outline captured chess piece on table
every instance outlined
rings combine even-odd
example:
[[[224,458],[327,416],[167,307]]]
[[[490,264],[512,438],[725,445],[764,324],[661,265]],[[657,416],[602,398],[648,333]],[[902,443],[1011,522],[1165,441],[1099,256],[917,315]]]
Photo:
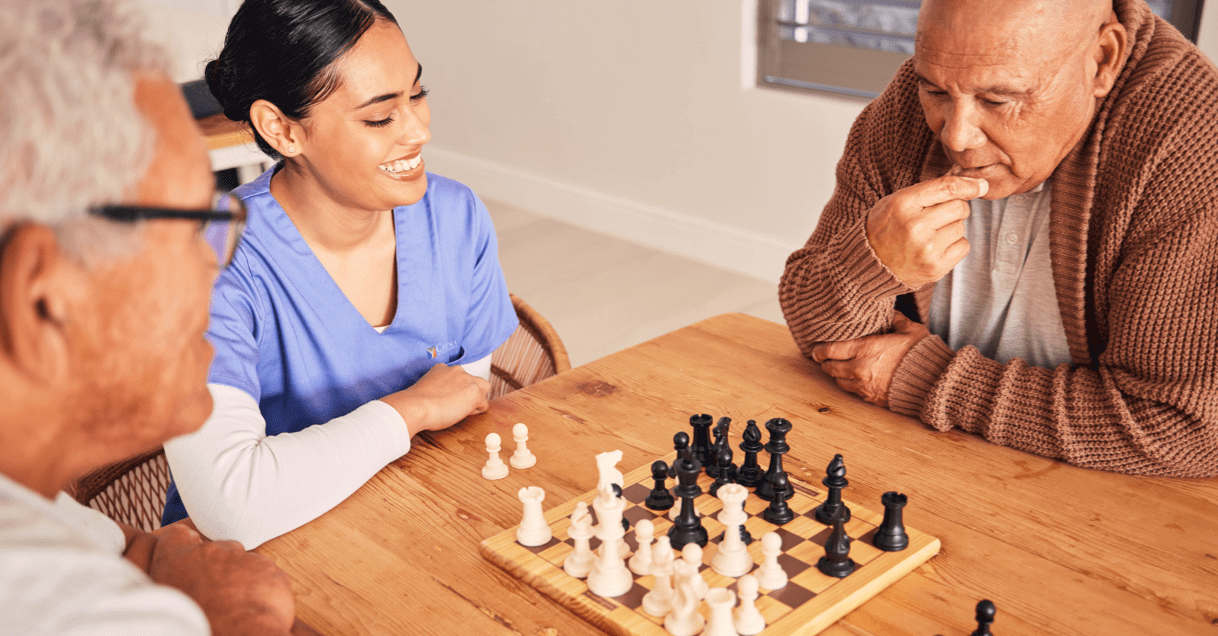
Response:
[[[976,620],[979,626],[970,636],[993,636],[991,626],[995,619],[996,615],[996,606],[991,600],[981,600],[976,607]]]
[[[522,488],[517,495],[524,507],[522,521],[517,530],[517,540],[522,545],[531,547],[542,546],[549,542],[552,537],[552,532],[544,517],[542,506],[545,496],[544,490],[539,487],[534,486]]]
[[[522,423],[516,423],[513,428],[513,438],[516,444],[516,449],[509,461],[512,468],[519,469],[524,469],[532,467],[536,464],[536,456],[528,449],[527,444],[529,434],[528,427]]]
[[[499,456],[501,448],[501,439],[499,435],[495,433],[489,433],[485,439],[486,447],[489,456],[488,460],[482,469],[482,475],[485,479],[492,480],[502,479],[508,475],[508,467]]]

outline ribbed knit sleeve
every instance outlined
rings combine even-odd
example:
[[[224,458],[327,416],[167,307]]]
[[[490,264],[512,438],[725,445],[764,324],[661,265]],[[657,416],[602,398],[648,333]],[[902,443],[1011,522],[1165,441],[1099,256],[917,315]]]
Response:
[[[1132,55],[1114,91],[1101,106],[1091,129],[1054,175],[1051,225],[1052,263],[1061,314],[1074,363],[1051,369],[1030,366],[1017,359],[1002,365],[969,346],[954,352],[933,335],[917,343],[898,367],[888,395],[891,410],[919,418],[939,431],[959,426],[990,441],[1083,466],[1133,474],[1187,477],[1218,476],[1218,70],[1165,22],[1153,17],[1142,0],[1117,0],[1117,10],[1135,42]],[[846,314],[834,305],[856,301],[850,297],[819,300],[851,285],[792,272],[792,265],[816,256],[791,257],[784,283],[797,281],[814,289],[797,293],[783,288],[781,295],[793,333],[806,354],[813,339],[831,339],[832,329],[808,327]],[[873,138],[892,133],[865,121],[868,130],[852,132],[852,139]],[[895,151],[869,160],[924,166]],[[867,315],[892,310],[891,299],[875,297]],[[829,233],[818,245],[850,244],[851,236]],[[888,147],[899,148],[908,134],[888,137]],[[843,330],[847,338],[880,331]],[[846,157],[866,156],[848,148]],[[817,300],[802,305],[786,299]]]
[[[878,258],[867,241],[865,227],[867,213],[884,195],[917,182],[925,155],[933,139],[920,111],[912,112],[907,105],[915,98],[912,68],[906,63],[885,93],[866,107],[851,129],[844,155],[837,167],[837,186],[818,223],[818,227],[803,248],[789,255],[779,289],[780,305],[803,354],[810,355],[811,346],[817,342],[838,341],[887,331],[891,324],[894,301],[898,295],[915,291],[897,278]],[[893,151],[901,155],[901,161],[884,161]],[[904,139],[895,150],[885,139]]]

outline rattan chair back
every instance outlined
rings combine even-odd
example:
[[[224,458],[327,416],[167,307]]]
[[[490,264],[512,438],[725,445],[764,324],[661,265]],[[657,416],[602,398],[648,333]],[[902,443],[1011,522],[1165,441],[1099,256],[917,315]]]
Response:
[[[151,531],[161,527],[161,520],[166,501],[170,478],[169,468],[163,450],[159,449],[113,464],[88,474],[73,485],[68,491],[82,504],[104,513],[112,519],[146,531]]]
[[[503,345],[493,352],[490,380],[491,386],[490,395],[492,399],[568,370],[571,366],[565,347],[557,333],[547,320],[521,299],[512,294],[511,299],[520,323],[516,330]]]

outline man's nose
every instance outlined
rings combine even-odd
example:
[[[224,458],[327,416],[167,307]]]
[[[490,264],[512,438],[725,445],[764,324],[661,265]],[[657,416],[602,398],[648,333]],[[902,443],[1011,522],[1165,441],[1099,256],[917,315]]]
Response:
[[[943,127],[940,133],[940,141],[947,149],[958,153],[973,149],[978,149],[985,145],[987,139],[978,122],[978,110],[965,100],[960,100],[965,103],[954,104],[946,115]]]

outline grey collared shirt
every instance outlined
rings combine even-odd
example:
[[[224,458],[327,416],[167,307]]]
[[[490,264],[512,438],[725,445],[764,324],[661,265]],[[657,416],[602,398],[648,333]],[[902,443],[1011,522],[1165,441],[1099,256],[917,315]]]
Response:
[[[936,285],[930,310],[928,329],[955,350],[972,344],[985,356],[1004,364],[1018,357],[1030,365],[1050,368],[1072,363],[1054,287],[1049,245],[1050,189],[1047,182],[1032,191],[992,201],[978,199],[970,202],[971,214],[965,224],[965,235],[971,246],[970,254]]]

